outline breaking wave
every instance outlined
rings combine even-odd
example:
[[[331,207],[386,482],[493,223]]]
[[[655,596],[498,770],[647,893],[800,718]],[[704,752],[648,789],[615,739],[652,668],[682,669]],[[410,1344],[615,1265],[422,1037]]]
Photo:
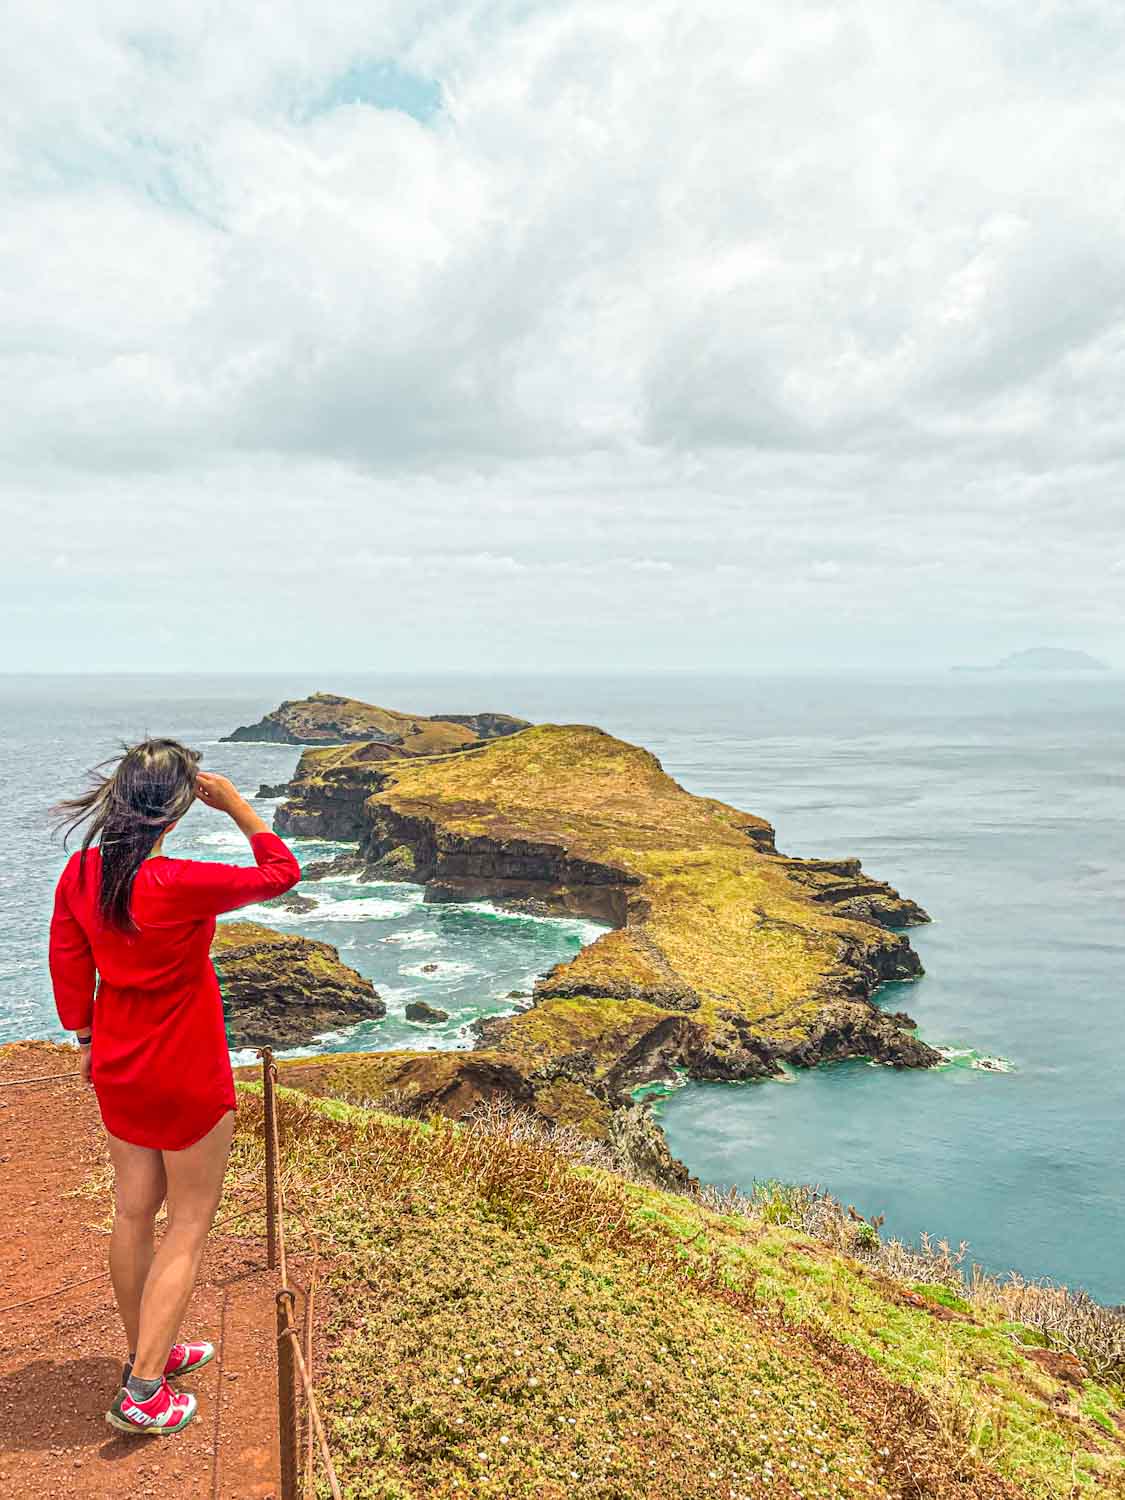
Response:
[[[475,913],[492,921],[521,925],[529,924],[548,925],[556,930],[577,938],[582,946],[586,946],[611,929],[610,925],[583,918],[576,918],[511,911],[500,908],[489,901],[476,901],[465,903],[457,903],[453,909]]]

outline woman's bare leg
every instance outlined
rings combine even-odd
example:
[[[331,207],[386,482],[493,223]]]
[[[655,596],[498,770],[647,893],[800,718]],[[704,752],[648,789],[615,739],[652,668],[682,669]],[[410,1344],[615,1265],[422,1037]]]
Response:
[[[166,1178],[162,1153],[125,1142],[109,1134],[109,1150],[115,1173],[114,1217],[109,1250],[110,1273],[116,1301],[130,1352],[136,1349],[142,1294],[154,1255],[154,1221],[166,1194]]]
[[[234,1125],[234,1111],[226,1113],[204,1138],[186,1150],[162,1152],[167,1181],[168,1221],[145,1283],[140,1309],[140,1325],[133,1374],[140,1379],[160,1379],[192,1291],[204,1245],[219,1201]]]

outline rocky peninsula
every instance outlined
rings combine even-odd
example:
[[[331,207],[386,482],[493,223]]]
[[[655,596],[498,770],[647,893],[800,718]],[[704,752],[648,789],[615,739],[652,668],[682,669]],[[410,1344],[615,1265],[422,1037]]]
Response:
[[[218,923],[210,952],[220,980],[229,1044],[234,1047],[292,1047],[305,1045],[324,1032],[384,1016],[387,1008],[370,981],[340,961],[337,950],[326,943],[275,930],[253,922],[235,921]]]
[[[917,977],[922,967],[901,928],[929,920],[919,906],[864,874],[858,862],[797,859],[777,853],[772,826],[759,817],[687,792],[665,773],[654,755],[589,726],[547,724],[449,754],[372,761],[366,744],[305,751],[275,820],[277,831],[355,841],[338,868],[423,884],[427,901],[492,900],[510,907],[596,918],[611,929],[537,983],[531,1006],[511,1016],[477,1023],[478,1044],[472,1051],[336,1054],[301,1066],[293,1081],[309,1091],[369,1102],[387,1095],[457,1117],[483,1098],[503,1093],[550,1120],[572,1124],[617,1148],[623,1158],[665,1180],[683,1174],[649,1115],[631,1097],[636,1086],[678,1078],[735,1080],[775,1077],[784,1067],[862,1055],[900,1068],[933,1066],[940,1055],[916,1037],[909,1016],[880,1010],[872,998],[880,983]]]

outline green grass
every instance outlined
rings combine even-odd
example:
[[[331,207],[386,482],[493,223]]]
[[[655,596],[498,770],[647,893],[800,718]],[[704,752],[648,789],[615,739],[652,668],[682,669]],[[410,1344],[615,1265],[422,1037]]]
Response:
[[[714,1214],[688,1199],[631,1184],[601,1169],[573,1166],[541,1139],[454,1126],[442,1117],[411,1122],[283,1089],[279,1091],[286,1191],[320,1241],[331,1305],[331,1348],[321,1353],[318,1382],[345,1493],[352,1500],[497,1496],[609,1500],[727,1500],[744,1495],[857,1496],[1101,1496],[1123,1493],[1122,1392],[1090,1381],[1083,1393],[1063,1386],[1020,1356],[1006,1326],[933,1305],[763,1214]],[[254,1180],[262,1154],[259,1095],[243,1087],[231,1180]]]

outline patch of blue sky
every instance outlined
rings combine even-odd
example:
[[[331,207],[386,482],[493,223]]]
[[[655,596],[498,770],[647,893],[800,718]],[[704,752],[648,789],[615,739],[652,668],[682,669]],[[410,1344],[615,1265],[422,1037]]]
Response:
[[[409,72],[390,60],[357,62],[335,78],[329,85],[305,110],[306,117],[322,114],[337,108],[358,105],[405,112],[425,125],[439,112],[442,106],[441,85],[433,79]]]
[[[197,160],[178,154],[172,146],[150,137],[126,135],[115,149],[100,147],[80,138],[68,139],[62,135],[42,146],[31,181],[36,186],[79,190],[105,184],[117,185],[148,199],[170,212],[187,214],[217,225],[214,217],[200,202],[202,184]]]

